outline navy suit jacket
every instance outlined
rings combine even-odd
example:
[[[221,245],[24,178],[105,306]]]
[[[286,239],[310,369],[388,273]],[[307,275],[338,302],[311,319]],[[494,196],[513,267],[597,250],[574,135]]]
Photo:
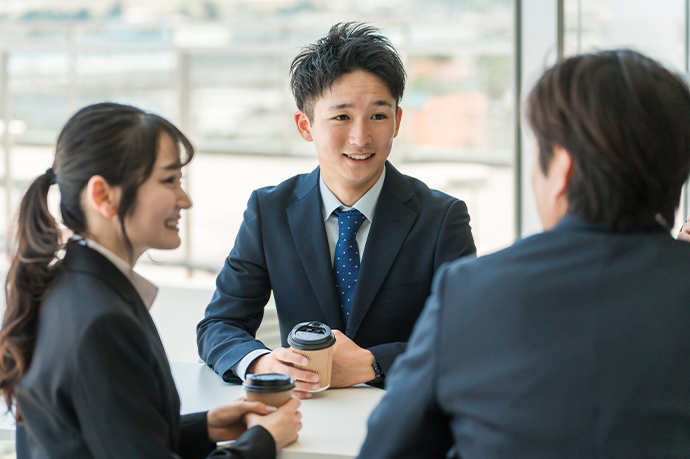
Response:
[[[263,309],[273,291],[278,316],[283,346],[287,346],[287,336],[296,323],[317,320],[343,332],[361,347],[370,349],[385,372],[403,350],[429,293],[433,275],[444,262],[476,253],[465,203],[438,191],[432,190],[416,179],[402,175],[387,161],[386,175],[364,251],[349,321],[345,328],[341,315],[324,223],[319,185],[319,167],[309,174],[295,176],[277,186],[255,190],[251,196],[234,246],[217,279],[217,288],[202,320],[196,329],[200,357],[227,381],[236,380],[231,368],[251,351],[266,347],[254,338],[263,316]]]
[[[386,382],[387,393],[371,416],[360,458],[443,458],[452,447],[452,458],[689,458],[690,452],[690,286],[687,267],[690,257],[690,244],[676,241],[664,231],[616,234],[567,216],[555,229],[520,241],[505,250],[476,260],[449,264],[436,277],[430,298],[409,342],[408,351],[398,359]]]
[[[37,340],[30,367],[18,385],[17,402],[25,423],[17,429],[17,458],[203,458],[215,447],[209,441],[205,412],[180,417],[180,402],[166,355],[155,326],[139,295],[123,273],[101,254],[87,247],[71,243],[60,266],[62,271],[41,304]],[[217,457],[240,457],[275,458],[275,443],[269,432],[258,426],[248,430],[230,449],[219,451]]]

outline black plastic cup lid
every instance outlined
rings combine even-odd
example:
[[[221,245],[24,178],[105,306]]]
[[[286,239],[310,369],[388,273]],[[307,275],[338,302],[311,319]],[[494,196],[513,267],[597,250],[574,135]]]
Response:
[[[247,391],[260,393],[266,393],[281,392],[293,389],[295,387],[294,380],[290,379],[289,375],[273,373],[269,373],[265,374],[248,374],[244,383],[243,386]]]
[[[331,346],[335,343],[335,338],[329,326],[317,321],[298,323],[292,330],[288,337],[288,342],[291,347],[300,350],[319,350],[327,348]]]

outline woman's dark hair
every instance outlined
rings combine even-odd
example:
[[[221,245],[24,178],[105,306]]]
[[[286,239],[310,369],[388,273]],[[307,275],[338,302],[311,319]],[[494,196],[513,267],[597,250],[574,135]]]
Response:
[[[527,117],[538,143],[540,168],[546,172],[553,155],[554,145],[568,150],[573,163],[573,171],[566,193],[569,212],[589,222],[602,224],[611,230],[620,232],[670,228],[679,204],[681,190],[690,170],[690,92],[683,78],[669,71],[657,62],[637,52],[629,50],[614,50],[576,56],[557,63],[542,76],[530,94],[527,103]]]
[[[377,28],[360,23],[348,22],[333,25],[326,36],[307,46],[294,58],[290,70],[292,91],[298,108],[312,121],[314,105],[317,99],[333,86],[334,82],[343,75],[359,70],[366,71],[380,78],[398,105],[404,93],[406,76],[403,64],[395,49],[387,38],[379,34]]]
[[[81,202],[82,192],[91,178],[96,175],[102,176],[110,185],[120,187],[122,193],[118,208],[119,221],[126,245],[131,253],[131,247],[124,225],[124,220],[133,210],[138,188],[151,175],[156,158],[161,134],[168,134],[176,145],[182,145],[186,154],[181,159],[184,166],[193,158],[194,150],[188,139],[172,124],[159,116],[145,112],[135,107],[110,103],[103,103],[84,107],[67,122],[58,138],[54,165],[31,184],[20,205],[13,242],[12,260],[6,282],[6,308],[0,334],[0,388],[8,408],[12,410],[17,385],[30,366],[36,340],[37,322],[41,302],[57,274],[59,266],[58,253],[61,242],[61,232],[56,221],[49,211],[47,197],[50,186],[56,182],[60,192],[60,212],[65,226],[76,234],[86,235],[86,221]]]

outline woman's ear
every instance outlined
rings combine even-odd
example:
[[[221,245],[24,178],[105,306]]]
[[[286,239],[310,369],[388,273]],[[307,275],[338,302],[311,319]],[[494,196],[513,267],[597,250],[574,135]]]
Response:
[[[121,191],[120,187],[112,187],[101,175],[95,175],[90,178],[85,190],[85,204],[105,218],[111,218],[117,216]]]

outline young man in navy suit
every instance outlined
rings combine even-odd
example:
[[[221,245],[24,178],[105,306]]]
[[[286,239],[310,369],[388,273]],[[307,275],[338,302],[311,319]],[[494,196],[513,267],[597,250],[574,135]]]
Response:
[[[269,349],[254,338],[266,304],[273,291],[284,347],[290,330],[301,321],[320,321],[330,326],[336,335],[331,387],[346,387],[365,382],[382,382],[393,361],[403,350],[429,293],[433,275],[442,263],[476,253],[465,203],[403,175],[387,161],[402,118],[401,100],[405,84],[404,65],[389,41],[372,27],[361,24],[346,23],[333,26],[328,35],[303,49],[291,65],[291,82],[298,109],[294,119],[301,138],[315,144],[319,165],[312,173],[295,176],[276,186],[256,190],[250,198],[235,245],[217,279],[217,289],[196,332],[200,357],[227,381],[240,381],[248,373],[286,373],[296,380],[297,395],[306,399],[319,387],[317,374],[293,368],[293,364],[305,364],[306,358],[285,348]],[[346,247],[338,241],[350,238],[352,271],[335,281],[334,268]],[[355,235],[345,236],[337,214],[354,210],[349,214],[360,225]]]
[[[431,295],[413,333],[406,353],[398,359],[386,382],[387,393],[371,416],[360,458],[652,458],[690,458],[690,284],[685,267],[690,259],[690,244],[677,241],[670,234],[682,187],[690,171],[690,93],[684,80],[638,52],[622,50],[577,56],[558,63],[543,75],[527,100],[527,117],[540,147],[533,171],[533,187],[544,232],[520,241],[505,250],[473,261],[448,263],[435,277]]]

